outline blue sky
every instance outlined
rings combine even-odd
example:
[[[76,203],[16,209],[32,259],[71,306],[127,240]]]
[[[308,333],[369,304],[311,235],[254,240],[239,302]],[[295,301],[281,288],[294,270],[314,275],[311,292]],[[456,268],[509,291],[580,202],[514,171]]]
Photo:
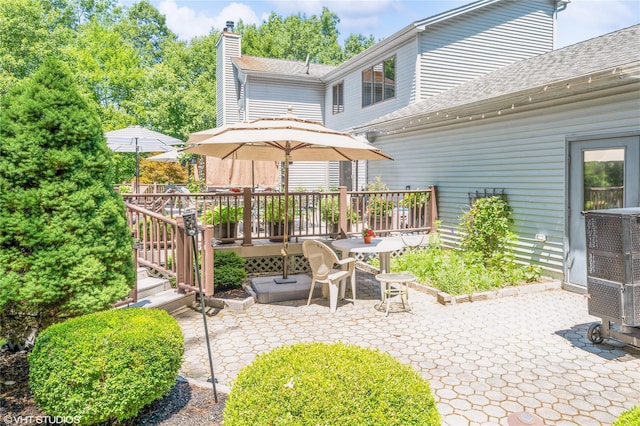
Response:
[[[272,11],[281,16],[301,13],[307,16],[318,15],[324,5],[339,16],[341,21],[338,25],[342,42],[350,33],[359,33],[366,36],[372,35],[377,39],[388,37],[413,22],[470,3],[472,0],[409,0],[326,0],[322,1],[310,0],[293,1],[289,0],[238,1],[208,0],[149,0],[166,17],[168,26],[184,40],[188,40],[194,37],[208,34],[212,28],[221,30],[228,19],[236,22],[241,19],[248,24],[260,24]],[[559,48],[640,23],[640,0],[572,0],[567,9],[559,14],[556,47]],[[127,6],[134,4],[138,0],[119,0],[120,4]]]

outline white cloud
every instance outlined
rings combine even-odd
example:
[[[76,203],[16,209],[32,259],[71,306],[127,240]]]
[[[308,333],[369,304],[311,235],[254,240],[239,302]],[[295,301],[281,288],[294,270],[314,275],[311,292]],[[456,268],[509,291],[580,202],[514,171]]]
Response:
[[[162,0],[158,6],[158,10],[167,17],[167,26],[183,40],[189,40],[197,36],[203,36],[209,34],[212,29],[221,30],[225,27],[227,21],[233,21],[237,23],[241,18],[247,24],[258,24],[261,22],[254,11],[248,6],[244,4],[233,2],[228,4],[224,7],[214,16],[208,16],[203,13],[197,13],[191,8],[184,6],[178,6],[174,0]]]

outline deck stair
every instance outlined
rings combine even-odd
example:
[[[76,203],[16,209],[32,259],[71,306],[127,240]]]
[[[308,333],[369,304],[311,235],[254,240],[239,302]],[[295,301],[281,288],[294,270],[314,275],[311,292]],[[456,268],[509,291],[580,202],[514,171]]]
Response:
[[[131,307],[135,306],[140,307],[161,309],[171,313],[190,305],[195,301],[195,293],[193,292],[187,294],[179,293],[171,285],[168,279],[151,276],[146,268],[138,268],[137,275],[138,297],[138,302],[127,305]]]

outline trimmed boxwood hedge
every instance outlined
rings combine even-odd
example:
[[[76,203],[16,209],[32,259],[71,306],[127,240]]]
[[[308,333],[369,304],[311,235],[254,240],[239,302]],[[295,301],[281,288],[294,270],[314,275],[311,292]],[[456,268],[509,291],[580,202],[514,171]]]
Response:
[[[165,311],[141,308],[126,308],[95,313],[75,318],[50,326],[38,335],[33,351],[29,355],[30,373],[29,382],[31,391],[40,407],[51,416],[69,416],[79,419],[79,423],[85,425],[112,420],[122,420],[136,416],[144,406],[167,394],[176,382],[184,350],[183,334],[176,320]]]
[[[636,426],[640,425],[640,406],[634,406],[633,408],[623,413],[613,424],[613,426]]]
[[[410,367],[400,363],[388,354],[377,350],[339,343],[303,343],[282,347],[258,356],[254,362],[240,371],[227,400],[224,415],[224,426],[243,425],[419,425],[423,426],[440,425],[440,419],[428,382]]]

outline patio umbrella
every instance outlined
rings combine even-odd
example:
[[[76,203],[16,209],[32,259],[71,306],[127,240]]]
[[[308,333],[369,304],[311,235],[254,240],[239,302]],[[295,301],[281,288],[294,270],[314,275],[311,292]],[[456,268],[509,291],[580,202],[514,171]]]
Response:
[[[288,199],[289,161],[343,161],[393,159],[361,138],[346,133],[330,129],[317,122],[302,119],[295,116],[290,111],[285,116],[260,118],[249,122],[223,126],[190,134],[185,151],[224,159],[284,161],[284,221],[282,254],[284,258],[283,277],[275,282],[296,282],[287,276],[288,237]]]
[[[164,152],[176,149],[171,145],[180,145],[185,143],[176,138],[138,126],[130,126],[123,129],[116,130],[105,133],[108,147],[115,152],[136,152],[136,192],[138,192],[139,184],[139,152]]]
[[[178,157],[181,153],[173,148],[172,150],[164,152],[163,153],[148,157],[147,160],[151,161],[164,162],[179,162]]]

